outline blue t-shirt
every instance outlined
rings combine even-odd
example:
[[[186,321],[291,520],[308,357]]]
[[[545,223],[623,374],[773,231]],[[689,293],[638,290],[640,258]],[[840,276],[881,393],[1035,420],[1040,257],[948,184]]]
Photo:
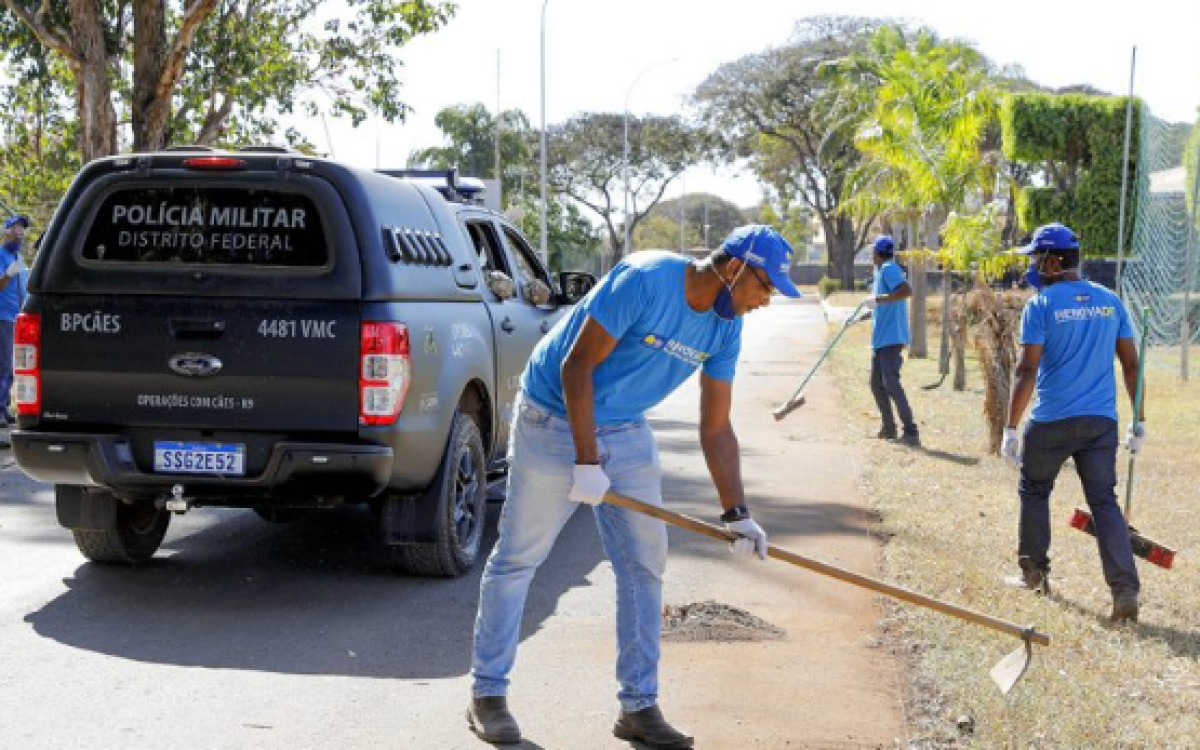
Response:
[[[0,292],[0,321],[14,322],[23,302],[27,279],[27,275],[20,273],[9,279],[9,283]],[[13,261],[19,257],[20,246],[14,243],[7,243],[0,246],[0,275],[4,272]]]
[[[1058,282],[1044,289],[1026,303],[1021,320],[1021,344],[1042,345],[1043,352],[1036,379],[1036,399],[1030,418],[1034,422],[1049,422],[1077,416],[1106,416],[1117,420],[1114,360],[1117,338],[1132,338],[1133,334],[1128,314],[1118,297],[1105,287],[1083,280]]]
[[[597,366],[593,376],[595,424],[602,425],[636,421],[664,399],[701,366],[708,377],[727,381],[733,378],[740,349],[741,317],[726,322],[710,310],[699,312],[691,308],[685,297],[685,275],[691,261],[681,255],[660,251],[642,251],[623,259],[536,347],[522,377],[522,390],[533,402],[565,419],[566,411],[561,376],[562,363],[589,316],[618,341],[612,353]]]
[[[908,320],[908,303],[907,299],[892,302],[878,303],[873,318],[872,345],[873,349],[896,345],[909,345],[910,335]],[[877,296],[889,294],[906,282],[906,276],[900,265],[892,259],[883,263],[875,273],[873,284],[873,294]]]

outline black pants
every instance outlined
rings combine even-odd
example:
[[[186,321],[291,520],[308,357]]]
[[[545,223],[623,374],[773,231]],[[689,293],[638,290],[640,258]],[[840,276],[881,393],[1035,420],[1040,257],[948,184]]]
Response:
[[[871,389],[881,414],[884,430],[895,431],[896,421],[893,412],[893,402],[905,433],[914,434],[917,430],[907,398],[901,382],[901,368],[903,363],[902,344],[878,348],[874,350],[871,363],[870,380]]]
[[[1025,430],[1023,456],[1019,485],[1021,507],[1019,527],[1019,555],[1043,570],[1048,570],[1050,561],[1048,554],[1051,538],[1049,499],[1059,471],[1068,457],[1073,459],[1093,519],[1104,577],[1114,595],[1127,594],[1137,595],[1140,585],[1132,551],[1127,523],[1117,503],[1116,486],[1116,453],[1118,442],[1117,422],[1111,418],[1096,416],[1080,416],[1046,423],[1029,422]]]

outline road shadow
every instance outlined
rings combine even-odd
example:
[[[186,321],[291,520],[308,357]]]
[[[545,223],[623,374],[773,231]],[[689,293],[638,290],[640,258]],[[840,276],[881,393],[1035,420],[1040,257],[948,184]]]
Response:
[[[437,679],[467,674],[483,557],[471,574],[457,579],[406,578],[393,575],[383,566],[373,519],[364,509],[349,508],[311,513],[287,527],[268,524],[249,511],[220,510],[224,519],[193,534],[168,539],[160,556],[139,567],[82,564],[65,583],[70,590],[24,618],[39,635],[74,648],[135,661],[183,666],[293,674],[398,679]],[[524,617],[523,641],[539,630],[566,591],[589,584],[587,577],[603,556],[591,513],[579,512],[568,523],[532,585]],[[499,505],[490,507],[483,552],[494,545]]]

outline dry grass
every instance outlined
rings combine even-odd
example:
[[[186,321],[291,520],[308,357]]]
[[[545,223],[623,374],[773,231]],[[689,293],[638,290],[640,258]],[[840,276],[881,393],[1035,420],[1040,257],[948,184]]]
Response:
[[[1116,748],[1192,748],[1200,746],[1200,575],[1200,505],[1196,500],[1200,479],[1195,436],[1200,420],[1200,383],[1180,381],[1177,352],[1151,352],[1147,376],[1149,441],[1137,464],[1133,514],[1143,533],[1180,550],[1174,570],[1166,571],[1138,560],[1143,586],[1141,624],[1116,628],[1105,623],[1110,604],[1093,538],[1066,526],[1073,507],[1085,503],[1072,467],[1065,467],[1052,500],[1055,538],[1052,548],[1054,596],[1048,600],[1003,582],[1016,574],[1017,476],[994,456],[986,455],[986,424],[982,412],[983,388],[976,359],[969,359],[968,391],[956,394],[947,383],[935,392],[919,387],[936,381],[936,358],[908,361],[903,375],[926,448],[919,451],[872,440],[879,421],[867,385],[869,328],[853,328],[833,355],[834,371],[844,386],[849,428],[864,439],[867,464],[864,489],[881,513],[886,579],[1021,624],[1033,624],[1054,638],[1050,648],[1037,648],[1032,668],[1010,696],[1001,696],[988,677],[989,666],[1018,644],[1014,639],[910,605],[891,606],[888,626],[911,665],[910,747]],[[1127,455],[1119,455],[1122,499]],[[1123,404],[1122,425],[1127,424],[1128,406]]]

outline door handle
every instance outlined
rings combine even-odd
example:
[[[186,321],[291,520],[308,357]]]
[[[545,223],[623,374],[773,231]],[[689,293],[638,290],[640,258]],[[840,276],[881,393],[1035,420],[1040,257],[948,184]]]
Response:
[[[540,330],[543,335],[548,332],[550,328],[549,320],[543,320],[540,326]]]
[[[501,329],[508,333],[512,333],[517,329],[510,318],[506,317],[501,324]]]
[[[168,322],[169,333],[172,337],[184,339],[216,339],[222,336],[226,328],[226,323],[220,320],[202,319],[171,318]]]

